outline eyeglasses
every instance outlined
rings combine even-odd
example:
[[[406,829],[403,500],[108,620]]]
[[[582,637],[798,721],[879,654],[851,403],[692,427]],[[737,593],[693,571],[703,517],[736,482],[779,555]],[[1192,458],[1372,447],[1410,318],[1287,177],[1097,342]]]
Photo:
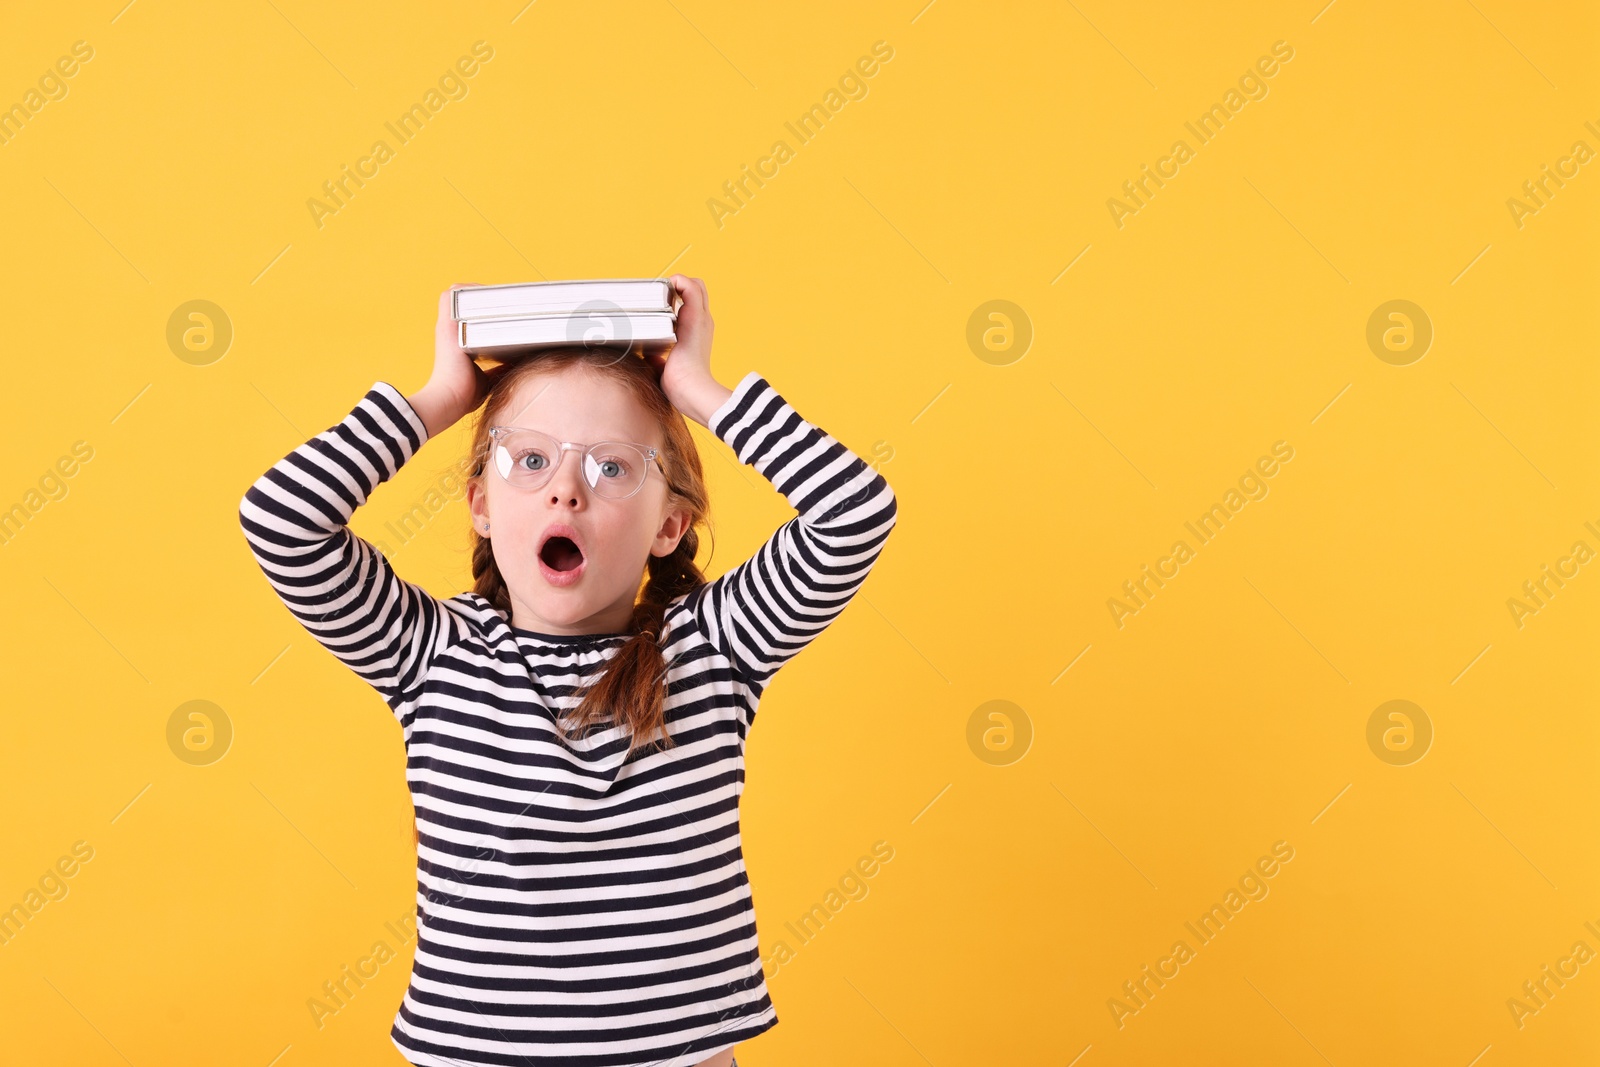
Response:
[[[644,485],[651,461],[666,476],[655,447],[631,442],[611,441],[590,445],[560,441],[540,431],[518,427],[496,426],[489,430],[493,465],[506,482],[519,488],[536,489],[548,482],[569,449],[580,453],[580,468],[586,484],[599,495],[611,499],[624,499],[635,495]]]

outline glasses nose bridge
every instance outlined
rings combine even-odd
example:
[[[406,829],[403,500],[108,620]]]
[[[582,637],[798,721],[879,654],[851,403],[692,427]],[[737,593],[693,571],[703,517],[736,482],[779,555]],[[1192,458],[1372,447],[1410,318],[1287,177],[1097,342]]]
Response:
[[[548,472],[544,481],[540,483],[539,488],[552,484],[556,479],[562,467],[568,451],[577,453],[578,481],[588,490],[593,490],[594,486],[589,486],[584,474],[583,466],[586,455],[590,446],[579,443],[557,441],[553,438],[559,450],[558,457]]]

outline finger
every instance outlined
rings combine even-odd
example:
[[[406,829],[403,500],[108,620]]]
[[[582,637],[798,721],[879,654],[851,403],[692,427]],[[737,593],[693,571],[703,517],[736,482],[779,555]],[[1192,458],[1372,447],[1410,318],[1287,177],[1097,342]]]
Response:
[[[673,276],[682,280],[679,290],[685,304],[693,306],[697,309],[704,306],[704,289],[697,284],[697,279],[690,278],[680,275]]]

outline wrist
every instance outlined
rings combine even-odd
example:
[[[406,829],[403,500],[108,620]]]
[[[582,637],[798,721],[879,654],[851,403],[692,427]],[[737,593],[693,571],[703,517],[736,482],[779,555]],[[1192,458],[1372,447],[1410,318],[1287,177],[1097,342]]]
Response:
[[[671,398],[678,410],[703,426],[709,427],[710,417],[733,395],[733,390],[723,385],[714,378],[708,376],[702,380],[686,386],[680,390],[678,395]]]
[[[430,440],[454,424],[460,417],[454,401],[431,383],[407,396],[407,401],[423,423]]]

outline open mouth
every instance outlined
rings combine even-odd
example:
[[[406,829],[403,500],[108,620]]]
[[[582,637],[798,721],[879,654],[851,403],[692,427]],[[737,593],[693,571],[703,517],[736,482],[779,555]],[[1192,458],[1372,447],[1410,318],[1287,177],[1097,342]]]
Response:
[[[557,572],[568,572],[577,569],[584,561],[583,552],[574,540],[564,535],[553,535],[546,540],[539,551],[539,559],[551,569]]]
[[[549,539],[539,551],[539,557],[553,571],[574,571],[584,559],[584,554],[574,539],[557,535]]]

